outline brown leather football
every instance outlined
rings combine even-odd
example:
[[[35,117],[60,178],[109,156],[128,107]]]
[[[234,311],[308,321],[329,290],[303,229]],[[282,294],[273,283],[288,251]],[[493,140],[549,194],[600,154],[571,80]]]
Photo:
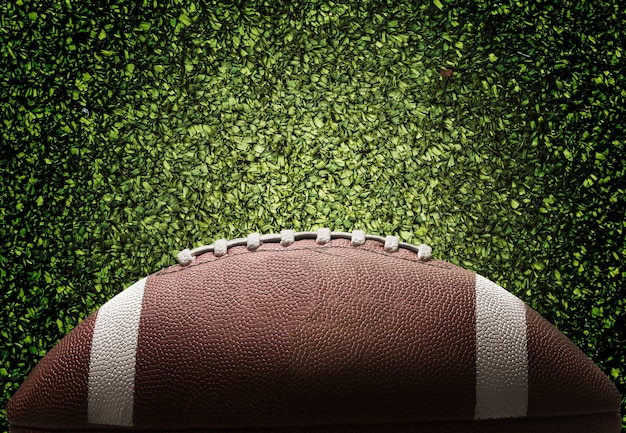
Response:
[[[7,411],[12,433],[79,432],[168,432],[347,433],[557,432],[614,433],[620,432],[620,394],[601,370],[572,342],[518,298],[482,276],[430,257],[430,248],[402,243],[395,237],[370,236],[360,231],[339,234],[322,228],[317,233],[284,231],[279,235],[251,236],[182,252],[176,265],[144,278],[110,300],[80,324],[41,360],[9,403]]]

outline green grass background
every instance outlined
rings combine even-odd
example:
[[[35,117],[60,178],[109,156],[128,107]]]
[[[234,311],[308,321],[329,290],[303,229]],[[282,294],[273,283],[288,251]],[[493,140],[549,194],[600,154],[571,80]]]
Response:
[[[179,249],[259,232],[327,228],[397,235],[407,242],[431,244],[435,256],[481,273],[525,300],[579,345],[626,395],[625,276],[626,240],[624,172],[625,39],[626,17],[619,0],[569,1],[473,0],[310,2],[290,3],[266,0],[217,3],[196,0],[78,1],[9,0],[0,5],[0,278],[2,293],[0,316],[0,403],[2,407],[40,357],[88,314],[132,282],[173,263]]]

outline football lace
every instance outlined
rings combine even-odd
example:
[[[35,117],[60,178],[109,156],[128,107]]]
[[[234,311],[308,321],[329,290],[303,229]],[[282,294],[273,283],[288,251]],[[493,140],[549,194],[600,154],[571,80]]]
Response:
[[[245,246],[252,252],[264,243],[279,243],[286,248],[297,241],[304,239],[315,239],[317,244],[324,245],[335,239],[349,239],[352,246],[358,247],[364,244],[367,240],[376,241],[384,244],[384,250],[388,253],[392,253],[401,248],[415,252],[419,261],[427,261],[431,259],[432,248],[426,244],[415,245],[399,241],[398,237],[370,235],[361,230],[355,230],[351,233],[343,232],[334,232],[327,228],[321,228],[314,232],[295,232],[291,230],[283,230],[278,234],[267,234],[251,233],[247,237],[229,240],[223,239],[216,240],[214,244],[180,251],[176,258],[183,267],[189,264],[198,256],[207,253],[212,253],[218,257],[225,256],[230,248],[241,246]]]

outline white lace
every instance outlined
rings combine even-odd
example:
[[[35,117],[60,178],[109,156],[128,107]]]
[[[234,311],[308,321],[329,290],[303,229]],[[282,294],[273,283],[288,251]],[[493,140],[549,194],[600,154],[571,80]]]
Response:
[[[211,245],[198,247],[190,250],[186,248],[180,252],[177,257],[179,263],[184,266],[189,264],[199,255],[211,252],[218,257],[226,255],[229,248],[240,246],[246,246],[248,250],[253,251],[260,247],[263,243],[278,243],[285,248],[299,240],[306,239],[315,239],[317,244],[324,245],[335,239],[349,239],[352,246],[357,247],[362,245],[368,240],[377,241],[384,244],[384,250],[388,253],[396,252],[400,248],[415,252],[419,261],[427,261],[431,259],[432,248],[424,244],[418,246],[402,242],[395,236],[383,236],[367,235],[363,230],[355,230],[351,233],[341,232],[333,232],[327,228],[321,228],[316,232],[295,232],[291,230],[283,230],[278,234],[271,234],[261,235],[257,233],[250,234],[245,238],[240,238],[231,240],[221,239]]]

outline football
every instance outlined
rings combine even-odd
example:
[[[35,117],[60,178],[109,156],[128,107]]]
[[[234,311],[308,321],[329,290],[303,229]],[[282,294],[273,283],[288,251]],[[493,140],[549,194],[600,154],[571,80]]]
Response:
[[[616,433],[621,430],[620,395],[605,374],[563,334],[518,298],[483,276],[431,257],[431,248],[399,242],[397,237],[367,235],[358,229],[350,234],[321,229],[316,232],[283,231],[279,234],[258,234],[180,252],[178,264],[137,281],[83,321],[42,358],[8,404],[7,413],[12,433],[81,432],[125,432],[388,433],[519,432]]]

